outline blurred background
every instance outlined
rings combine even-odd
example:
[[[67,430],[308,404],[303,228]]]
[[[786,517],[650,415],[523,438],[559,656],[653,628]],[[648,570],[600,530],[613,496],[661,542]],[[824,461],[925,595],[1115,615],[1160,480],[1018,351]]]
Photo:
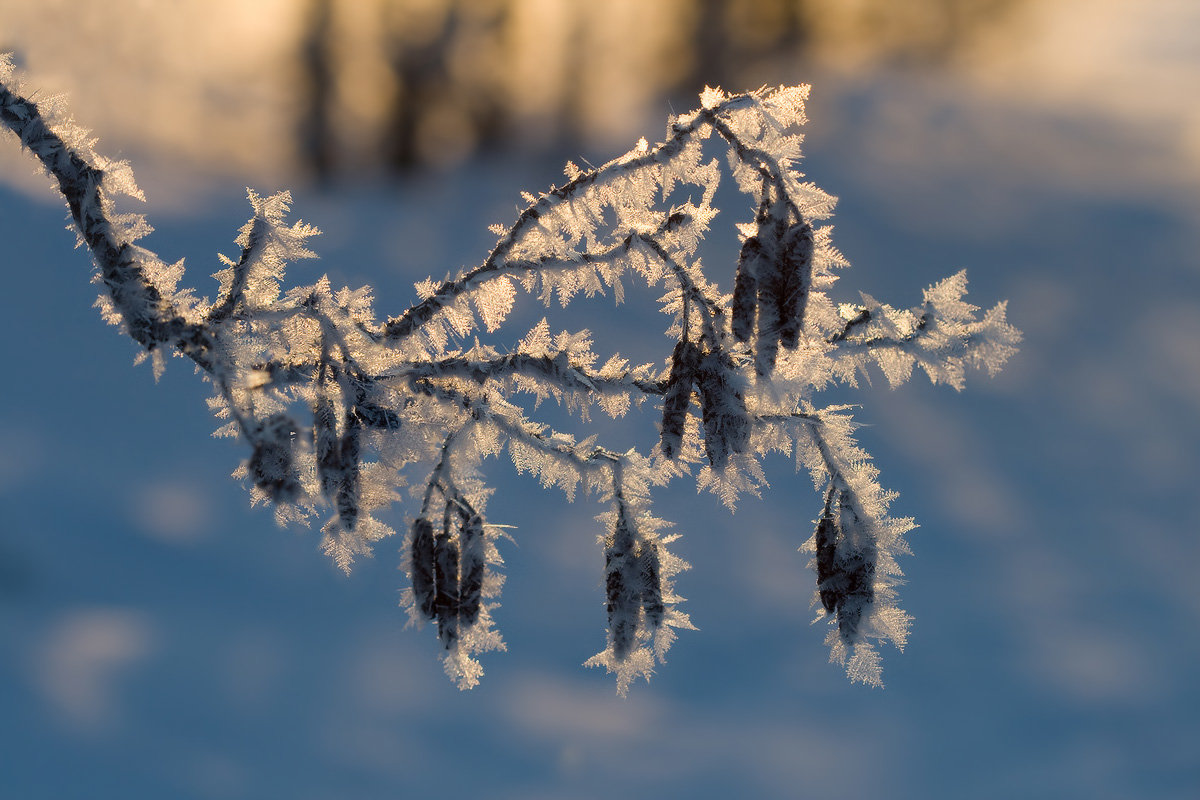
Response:
[[[852,402],[898,515],[917,517],[901,605],[916,618],[907,652],[884,652],[886,690],[851,685],[826,656],[823,624],[810,626],[811,577],[797,548],[808,536],[821,499],[784,460],[767,463],[773,488],[732,515],[682,483],[659,494],[659,513],[679,523],[678,553],[695,566],[676,582],[700,631],[683,633],[658,675],[619,700],[608,676],[578,666],[603,644],[602,563],[594,505],[547,494],[503,463],[490,464],[492,521],[515,524],[498,622],[510,652],[485,655],[483,685],[461,694],[442,676],[433,632],[404,630],[396,547],[387,541],[347,579],[317,552],[315,531],[280,531],[228,475],[246,454],[233,442],[212,439],[203,383],[178,361],[156,386],[148,369],[130,367],[136,348],[98,320],[86,255],[74,249],[62,205],[12,137],[0,137],[0,237],[6,285],[0,296],[0,709],[0,796],[19,798],[382,798],[446,792],[492,798],[634,797],[1193,798],[1200,796],[1200,582],[1200,104],[1200,5],[1188,0],[853,0],[620,0],[588,4],[551,0],[113,0],[101,3],[0,1],[0,51],[11,50],[39,96],[62,93],[107,154],[130,159],[148,197],[152,249],[186,264],[202,294],[248,213],[244,190],[293,189],[296,215],[321,227],[320,260],[294,266],[292,281],[374,286],[381,314],[413,302],[412,282],[478,262],[495,241],[485,226],[515,218],[521,190],[539,191],[559,179],[566,159],[599,164],[645,137],[660,140],[666,115],[692,109],[705,83],[731,89],[811,82],[805,173],[839,199],[835,241],[851,262],[834,295],[852,302],[860,289],[896,306],[918,303],[921,288],[966,266],[977,305],[1009,299],[1009,319],[1026,333],[1022,350],[995,379],[971,375],[964,393],[920,383],[829,392],[827,400]],[[596,330],[600,354],[638,339],[669,346],[649,296],[623,306],[599,298],[593,319],[622,328],[615,340]],[[708,264],[719,264],[750,204],[732,191],[721,200]]]

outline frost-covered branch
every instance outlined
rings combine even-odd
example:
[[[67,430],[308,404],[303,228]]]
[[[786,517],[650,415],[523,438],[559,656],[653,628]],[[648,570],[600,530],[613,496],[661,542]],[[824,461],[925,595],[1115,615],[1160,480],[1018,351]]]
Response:
[[[91,151],[82,131],[67,123],[58,131],[52,130],[36,104],[8,88],[12,67],[8,58],[0,55],[0,122],[13,131],[57,182],[81,238],[94,257],[109,297],[124,319],[128,334],[149,351],[168,342],[203,368],[210,369],[212,345],[206,327],[186,319],[185,310],[176,306],[154,279],[163,277],[164,266],[153,254],[132,244],[148,231],[140,215],[116,215],[111,198],[122,193],[143,200],[127,163],[107,161]]]
[[[603,392],[618,392],[627,396],[633,392],[661,395],[664,387],[661,381],[638,377],[638,372],[626,370],[594,372],[585,365],[571,362],[569,353],[561,351],[552,355],[534,355],[520,351],[488,358],[473,358],[465,356],[450,357],[427,363],[419,363],[399,370],[394,377],[464,377],[482,385],[489,381],[498,381],[523,375],[540,380],[546,380],[564,390],[592,393]]]
[[[963,300],[967,282],[964,270],[926,289],[923,305],[899,311],[864,294],[861,305],[843,305],[839,311],[846,321],[843,329],[829,340],[834,347],[830,354],[839,375],[853,382],[854,373],[866,373],[868,364],[875,361],[893,386],[903,383],[911,373],[913,366],[920,366],[934,383],[944,382],[959,389],[963,388],[966,367],[983,368],[993,375],[1016,349],[1017,335],[1005,319],[1005,304],[1001,303],[976,320],[975,314],[979,309]]]
[[[568,166],[566,183],[528,201],[480,265],[441,281],[421,281],[416,304],[380,321],[369,289],[334,289],[324,277],[311,285],[284,289],[286,265],[314,255],[307,245],[317,228],[289,220],[291,196],[248,194],[253,214],[238,235],[239,257],[224,260],[214,300],[178,287],[184,264],[169,264],[135,243],[151,229],[142,216],[117,212],[114,197],[141,198],[127,165],[105,160],[57,105],[32,102],[19,86],[9,60],[0,58],[0,120],[54,177],[104,284],[101,312],[151,354],[157,372],[165,350],[190,358],[213,385],[212,410],[223,422],[218,434],[244,439],[249,455],[236,474],[250,480],[252,502],[271,504],[280,523],[323,521],[321,547],[345,570],[395,530],[383,521],[398,501],[407,509],[402,559],[409,582],[404,601],[414,625],[433,624],[448,674],[466,689],[483,674],[477,655],[504,646],[491,616],[503,582],[500,526],[488,521],[482,461],[506,453],[515,468],[574,498],[581,490],[606,508],[600,516],[608,632],[604,650],[586,662],[615,672],[619,691],[660,664],[678,628],[691,628],[672,581],[687,565],[667,550],[677,535],[652,510],[652,489],[688,475],[730,505],[767,487],[761,459],[771,451],[790,451],[820,491],[819,516],[805,545],[815,572],[813,603],[830,620],[830,653],[857,680],[880,683],[878,642],[904,643],[910,618],[896,606],[897,564],[913,521],[888,515],[893,496],[882,489],[868,455],[855,444],[848,407],[816,409],[813,396],[832,381],[854,382],[874,362],[894,386],[919,365],[935,381],[961,387],[966,367],[1000,368],[1020,339],[999,305],[981,315],[965,300],[962,272],[931,287],[918,308],[899,311],[862,295],[860,304],[836,303],[828,295],[845,263],[823,225],[835,202],[797,172],[807,86],[733,95],[706,88],[699,109],[669,120],[663,143],[638,145],[596,170]],[[662,361],[633,366],[615,352],[602,362],[591,331],[552,332],[547,321],[498,342],[480,335],[502,333],[519,291],[560,305],[610,290],[620,303],[630,283],[658,293],[667,322]],[[595,407],[616,418],[635,405],[661,404],[658,442],[625,452],[537,421],[532,413],[548,398],[577,413],[582,427]],[[701,267],[699,248],[717,211],[712,204],[722,172],[712,152],[724,153],[729,172],[756,211],[738,226],[742,243],[736,264]],[[732,276],[733,295],[724,294],[713,276]]]

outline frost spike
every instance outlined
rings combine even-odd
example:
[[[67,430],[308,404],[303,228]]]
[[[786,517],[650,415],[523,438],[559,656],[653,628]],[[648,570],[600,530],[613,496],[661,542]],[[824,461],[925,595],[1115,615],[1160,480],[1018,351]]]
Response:
[[[780,297],[783,291],[780,266],[777,257],[769,257],[761,260],[757,284],[757,334],[755,342],[755,365],[757,374],[761,377],[769,375],[774,369],[780,337]]]
[[[344,432],[339,435],[336,428],[336,417],[333,401],[325,391],[321,392],[314,409],[314,440],[318,473],[323,494],[333,506],[346,530],[353,531],[357,525],[359,510],[360,472],[360,418],[352,412],[346,412],[344,423]]]

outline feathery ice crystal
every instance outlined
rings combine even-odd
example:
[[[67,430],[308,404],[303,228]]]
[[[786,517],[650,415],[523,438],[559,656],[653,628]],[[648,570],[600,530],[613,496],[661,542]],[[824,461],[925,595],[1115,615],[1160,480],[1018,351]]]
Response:
[[[318,230],[286,219],[291,197],[249,195],[253,215],[239,233],[240,258],[226,259],[213,300],[177,287],[184,270],[134,243],[151,230],[141,215],[116,212],[113,197],[140,197],[128,165],[104,159],[56,101],[35,104],[23,93],[9,59],[0,57],[0,119],[56,180],[97,269],[102,314],[141,344],[161,371],[164,350],[191,359],[213,386],[212,409],[225,423],[217,433],[244,438],[251,452],[237,474],[249,479],[254,503],[271,503],[281,524],[323,518],[322,547],[344,570],[393,531],[379,516],[411,486],[402,555],[410,586],[404,597],[413,622],[434,624],[448,673],[464,689],[475,685],[483,672],[475,654],[504,646],[491,617],[500,588],[499,528],[486,521],[487,488],[477,470],[483,458],[507,453],[516,467],[573,496],[581,488],[601,502],[608,631],[606,648],[587,662],[615,672],[620,693],[638,676],[649,676],[680,628],[690,628],[672,581],[687,565],[667,550],[677,534],[651,511],[651,489],[688,474],[728,504],[767,485],[759,462],[770,451],[790,452],[824,495],[824,506],[806,543],[816,575],[812,603],[831,623],[826,643],[853,680],[880,684],[878,641],[904,645],[910,617],[896,606],[897,563],[913,521],[888,515],[890,500],[866,454],[855,444],[848,406],[817,406],[813,395],[835,381],[851,384],[874,362],[894,386],[920,366],[932,381],[961,388],[968,366],[996,372],[1014,351],[1020,334],[1006,323],[1003,302],[983,314],[963,300],[967,281],[961,271],[926,290],[920,306],[898,310],[862,294],[859,302],[835,304],[827,294],[846,262],[829,241],[833,199],[797,172],[807,86],[732,95],[706,88],[698,110],[669,119],[663,143],[646,142],[595,170],[566,166],[567,181],[529,202],[482,263],[450,280],[417,284],[421,300],[395,317],[376,318],[369,289],[335,291],[326,280],[284,291],[281,281],[288,262],[313,256],[306,243]],[[509,350],[478,343],[477,333],[501,328],[520,288],[547,302],[612,290],[619,301],[627,275],[661,292],[673,349],[664,364],[631,365],[617,354],[600,364],[587,331],[553,333],[544,320]],[[618,452],[531,419],[531,399],[553,398],[586,418],[593,405],[617,418],[635,404],[661,402],[661,438],[647,451]],[[732,177],[758,210],[738,227],[742,238],[730,296],[707,279],[696,252],[717,210],[712,204],[722,169],[705,155],[704,143],[724,151]]]

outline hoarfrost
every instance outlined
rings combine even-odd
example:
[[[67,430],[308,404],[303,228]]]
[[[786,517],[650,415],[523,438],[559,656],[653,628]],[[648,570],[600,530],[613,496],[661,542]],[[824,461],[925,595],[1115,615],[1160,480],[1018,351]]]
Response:
[[[409,579],[403,602],[414,625],[433,625],[449,677],[465,690],[483,675],[478,654],[505,648],[492,617],[503,582],[500,527],[487,519],[488,488],[479,465],[506,450],[515,468],[572,497],[584,493],[602,503],[598,539],[605,553],[607,644],[586,663],[615,673],[619,693],[661,664],[677,630],[693,628],[673,584],[688,566],[668,549],[678,534],[652,511],[651,492],[674,478],[690,476],[732,509],[742,496],[767,490],[762,458],[773,451],[790,454],[825,498],[814,530],[802,546],[816,575],[811,602],[829,622],[829,652],[854,681],[881,685],[880,642],[903,648],[911,619],[898,606],[899,564],[913,520],[889,515],[894,496],[882,488],[868,454],[857,445],[849,406],[819,406],[815,395],[834,382],[852,385],[877,367],[893,387],[907,381],[918,366],[932,381],[961,389],[969,367],[995,373],[1013,353],[1021,335],[1006,322],[1003,302],[983,313],[965,300],[966,276],[961,271],[926,289],[920,305],[899,310],[861,293],[858,302],[834,302],[829,295],[846,263],[824,225],[836,201],[797,172],[807,86],[733,94],[706,87],[698,110],[670,119],[663,142],[646,142],[597,169],[566,165],[566,184],[532,195],[482,263],[446,279],[417,283],[418,302],[395,317],[376,317],[369,288],[333,290],[327,279],[284,290],[286,265],[308,257],[315,226],[289,220],[291,195],[247,193],[253,215],[238,233],[239,257],[223,259],[214,300],[178,287],[185,270],[134,244],[151,229],[142,215],[116,213],[113,196],[141,197],[127,164],[105,161],[57,101],[33,103],[21,90],[8,57],[0,57],[0,119],[57,181],[97,269],[100,313],[150,352],[157,376],[166,349],[192,360],[214,387],[210,407],[222,423],[216,435],[242,437],[250,454],[235,474],[250,484],[252,502],[272,504],[281,523],[322,522],[321,548],[345,571],[396,531],[382,520],[394,503],[404,503],[402,568]],[[638,284],[659,295],[666,321],[665,362],[633,366],[617,353],[600,360],[589,331],[554,332],[544,319],[506,349],[475,337],[503,330],[519,288],[550,306],[611,291],[618,302]],[[712,206],[721,172],[718,159],[705,161],[705,144],[723,151],[736,185],[752,200],[754,216],[737,224],[743,243],[735,266],[732,296],[721,293],[696,254],[718,210]],[[585,424],[593,407],[616,418],[636,404],[662,403],[660,439],[645,449],[621,452],[538,421],[533,415],[547,398],[563,404]]]

